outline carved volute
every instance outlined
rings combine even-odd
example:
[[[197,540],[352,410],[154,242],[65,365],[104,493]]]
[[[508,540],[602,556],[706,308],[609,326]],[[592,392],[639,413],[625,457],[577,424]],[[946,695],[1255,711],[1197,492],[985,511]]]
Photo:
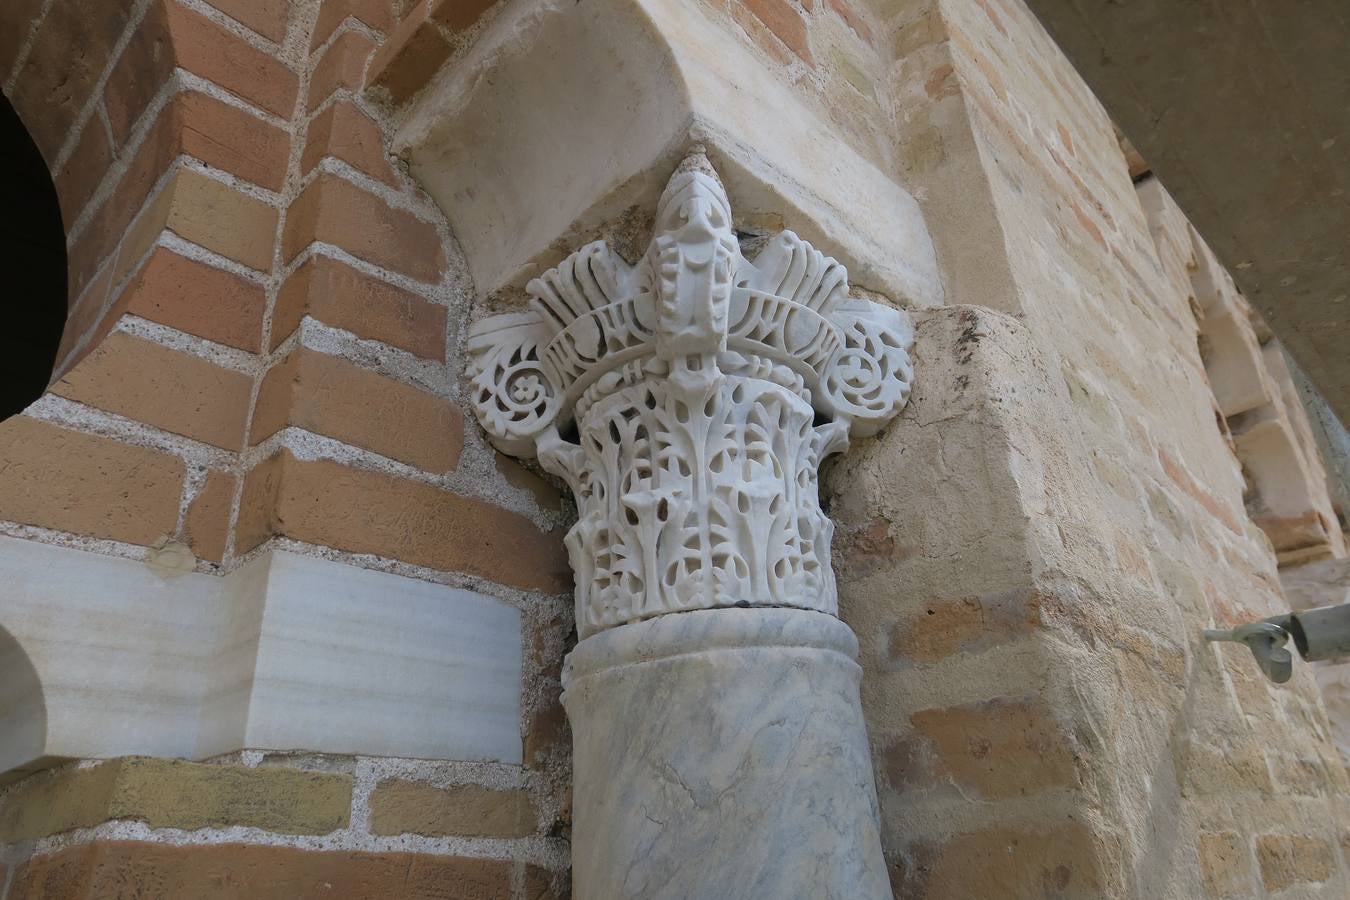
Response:
[[[514,456],[537,456],[545,469],[567,480],[577,499],[579,520],[566,539],[576,579],[576,610],[579,636],[665,613],[732,606],[796,607],[837,614],[837,596],[829,557],[832,524],[819,507],[817,477],[822,458],[846,448],[849,438],[873,435],[898,413],[908,398],[912,373],[908,352],[913,335],[901,311],[849,295],[846,269],[789,231],[780,232],[752,261],[742,257],[726,192],[706,159],[697,154],[680,165],[659,201],[652,242],[642,260],[631,267],[601,242],[589,244],[528,285],[530,312],[494,316],[478,323],[469,335],[470,366],[477,417],[497,447]],[[579,443],[562,438],[575,422]]]

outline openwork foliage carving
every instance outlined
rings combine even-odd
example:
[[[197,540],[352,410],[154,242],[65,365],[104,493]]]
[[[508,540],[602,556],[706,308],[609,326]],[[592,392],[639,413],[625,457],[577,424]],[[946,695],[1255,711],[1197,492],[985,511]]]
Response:
[[[849,298],[846,269],[790,232],[779,233],[752,262],[741,255],[726,193],[705,159],[692,156],[675,174],[659,202],[654,239],[642,261],[629,267],[602,242],[588,245],[530,284],[531,312],[490,317],[476,325],[470,336],[470,370],[478,419],[498,447],[516,456],[537,455],[545,468],[569,481],[578,501],[579,520],[566,539],[576,579],[579,634],[670,612],[735,605],[800,607],[836,613],[837,601],[829,553],[833,525],[818,506],[817,473],[823,457],[846,448],[850,436],[871,436],[897,414],[908,398],[912,372],[908,352],[913,336],[903,313],[870,301]],[[559,431],[575,421],[579,442],[566,441]]]

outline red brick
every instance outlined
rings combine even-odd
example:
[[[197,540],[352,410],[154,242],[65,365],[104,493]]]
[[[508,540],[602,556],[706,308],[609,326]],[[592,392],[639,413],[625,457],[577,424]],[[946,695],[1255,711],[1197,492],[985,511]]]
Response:
[[[315,255],[287,279],[280,292],[273,312],[271,340],[273,350],[295,331],[304,316],[351,332],[358,337],[375,340],[403,349],[424,358],[443,361],[445,356],[446,309],[398,287],[371,277],[326,256]]]
[[[194,554],[202,559],[218,563],[222,561],[229,532],[230,518],[236,479],[232,474],[210,470],[203,485],[188,507],[185,523],[187,541]]]
[[[445,266],[445,258],[439,234],[434,226],[405,211],[391,207],[380,198],[336,176],[321,173],[292,204],[287,217],[283,246],[286,261],[292,260],[315,240],[332,244],[382,268],[406,274],[420,281],[432,283],[439,281]]]
[[[845,0],[828,0],[829,7],[844,20],[851,30],[870,45],[873,39],[871,30],[859,13]]]
[[[69,399],[140,421],[164,430],[230,450],[241,450],[252,381],[249,376],[120,331],[109,335],[80,365],[52,386],[52,392]]]
[[[424,0],[407,15],[379,49],[372,60],[368,77],[368,84],[388,91],[393,102],[397,105],[404,103],[424,87],[450,56],[451,46],[437,25],[429,20],[427,4]]]
[[[110,263],[73,304],[68,314],[61,342],[56,353],[54,375],[60,373],[74,363],[75,358],[71,356],[77,341],[95,326],[103,312],[103,307],[108,297],[113,267]]]
[[[434,486],[376,472],[352,468],[327,460],[303,461],[284,450],[248,473],[236,536],[236,552],[244,553],[276,533],[303,542],[403,561],[441,571],[463,572],[525,590],[558,593],[570,590],[572,580],[560,533],[543,533],[525,518],[477,499],[460,496]]]
[[[88,280],[117,246],[127,228],[140,211],[154,185],[170,166],[178,153],[177,124],[173,115],[167,113],[159,116],[134,154],[129,168],[115,187],[111,195],[98,209],[70,249],[68,263],[71,293],[77,295],[82,292]]]
[[[761,49],[767,53],[779,65],[788,65],[796,58],[781,41],[764,24],[761,20],[740,3],[733,3],[730,8],[733,18]]]
[[[201,93],[189,92],[175,96],[172,106],[178,151],[254,184],[278,192],[283,186],[290,148],[290,138],[286,132],[242,110]]]
[[[358,170],[391,186],[398,187],[398,180],[385,152],[383,134],[378,124],[350,102],[344,100],[333,103],[310,124],[301,163],[301,173],[306,176],[325,157],[332,157],[347,163]]]
[[[972,898],[1054,898],[1058,900],[1093,900],[1122,893],[1105,888],[1105,871],[1119,870],[1121,864],[1105,862],[1106,848],[1083,823],[1071,822],[1042,828],[1019,830],[1005,827],[958,834],[942,842],[917,842],[901,850],[892,880],[896,897],[930,900],[968,900]]]
[[[288,19],[288,0],[208,0],[212,6],[246,27],[274,42],[281,43],[285,37]]]
[[[178,95],[165,107],[134,154],[131,166],[77,239],[69,254],[70,286],[72,294],[79,294],[97,267],[112,252],[143,205],[152,187],[181,153],[188,153],[215,167],[270,188],[280,188],[289,151],[289,138],[284,132],[241,111],[199,93],[191,92]],[[270,251],[262,252],[261,267],[270,268]],[[251,244],[259,235],[241,235]]]
[[[176,66],[165,3],[157,0],[149,8],[114,67],[105,88],[105,105],[114,138],[119,148],[124,144],[134,126],[163,85],[167,83]]]
[[[274,57],[257,49],[208,19],[173,2],[167,2],[165,7],[176,60],[180,67],[217,85],[262,109],[288,119],[294,112],[299,80],[295,73]]]
[[[68,224],[74,222],[107,174],[113,159],[113,154],[103,122],[96,116],[86,123],[73,153],[54,179],[61,208],[63,221]]]
[[[796,55],[810,65],[814,65],[808,38],[806,23],[796,9],[784,0],[741,0],[748,9],[759,19]]]
[[[930,600],[924,604],[921,613],[896,624],[888,636],[886,659],[893,665],[933,663],[959,652],[978,652],[1013,640],[1036,629],[1042,622],[1041,595],[1028,589],[1014,589],[975,597]]]
[[[999,699],[962,706],[918,711],[910,717],[917,733],[932,749],[933,780],[956,783],[966,792],[986,798],[1014,797],[1032,794],[1047,788],[1073,786],[1077,780],[1077,768],[1070,738],[1045,702],[1037,700]]]
[[[169,454],[67,429],[20,415],[0,423],[0,519],[147,546],[175,529],[185,468],[182,460]]]
[[[4,27],[0,29],[0,82],[5,81],[13,70],[18,54],[29,35],[29,29],[36,21],[44,5],[44,0],[6,0],[4,16]]]
[[[299,347],[268,372],[259,390],[249,440],[255,446],[288,425],[326,435],[435,474],[454,470],[463,444],[463,417],[459,410],[445,399],[368,370],[340,358]]]
[[[278,212],[275,208],[222,182],[190,169],[179,169],[127,232],[119,253],[117,279],[137,262],[166,229],[186,240],[258,271],[265,272],[272,268]]]
[[[343,22],[349,17],[353,18],[378,31],[388,32],[395,24],[392,0],[324,0],[313,32],[311,50],[320,46],[327,41]]]
[[[129,900],[141,896],[180,900],[367,900],[394,898],[401,900],[512,900],[511,861],[395,852],[311,851],[290,847],[237,844],[173,846],[160,843],[98,841],[38,856],[19,867],[10,896],[30,900]]]
[[[307,106],[311,112],[337,90],[342,89],[354,92],[361,90],[367,61],[374,49],[374,43],[366,36],[358,32],[346,32],[328,47],[311,74]]]
[[[429,14],[431,19],[440,23],[452,31],[463,31],[474,25],[488,9],[497,4],[498,0],[429,0]]]
[[[180,255],[161,247],[154,250],[146,264],[125,290],[126,308],[130,313],[221,344],[252,352],[260,351],[262,324],[266,301],[265,291],[262,285]]]
[[[111,58],[111,52],[126,27],[131,5],[103,0],[64,0],[52,5],[38,32],[10,99],[34,141],[50,165],[65,142],[73,123],[85,107]]]

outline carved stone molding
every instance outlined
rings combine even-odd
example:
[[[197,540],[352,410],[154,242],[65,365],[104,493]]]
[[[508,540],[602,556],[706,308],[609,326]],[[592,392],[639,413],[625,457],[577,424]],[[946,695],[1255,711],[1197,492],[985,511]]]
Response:
[[[481,320],[469,334],[470,370],[477,418],[498,448],[515,456],[537,456],[544,467],[571,484],[580,516],[566,541],[576,578],[578,635],[677,611],[739,606],[792,607],[837,614],[837,598],[829,557],[832,525],[819,506],[817,480],[820,462],[855,438],[874,434],[901,410],[910,393],[912,330],[903,312],[850,296],[845,268],[787,230],[778,234],[751,260],[742,255],[727,195],[707,159],[695,154],[679,166],[659,200],[652,243],[636,265],[627,264],[603,242],[590,243],[529,284],[530,310]]]

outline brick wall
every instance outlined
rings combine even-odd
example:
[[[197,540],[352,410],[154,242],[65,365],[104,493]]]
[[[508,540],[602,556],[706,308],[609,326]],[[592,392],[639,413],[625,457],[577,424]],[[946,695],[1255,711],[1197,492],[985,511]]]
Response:
[[[71,308],[55,384],[26,414],[0,424],[0,526],[5,533],[140,559],[186,544],[199,571],[218,574],[273,546],[475,589],[520,607],[525,618],[524,767],[244,753],[201,765],[135,760],[68,766],[12,786],[0,801],[0,857],[10,897],[115,896],[144,881],[196,896],[328,896],[326,884],[364,885],[365,896],[542,896],[565,890],[568,739],[558,699],[558,668],[569,638],[564,502],[546,481],[488,449],[462,406],[462,332],[474,292],[446,221],[385,150],[399,113],[497,14],[492,2],[349,0],[314,2],[15,0],[0,12],[0,80],[52,166],[70,236]],[[1140,201],[1107,116],[1018,0],[704,0],[704,11],[769,60],[869,161],[903,181],[920,200],[937,248],[950,307],[918,314],[918,387],[906,417],[878,441],[862,443],[827,478],[845,617],[860,635],[888,858],[899,897],[1259,896],[1290,888],[1312,897],[1345,893],[1345,775],[1310,678],[1272,689],[1241,648],[1200,645],[1198,631],[1282,609],[1273,551],[1243,504],[1244,481],[1202,353],[1187,253],[1173,252]],[[207,799],[186,809],[173,801],[189,791]]]
[[[1296,886],[1306,896],[1340,896],[1346,888],[1341,828],[1348,786],[1343,761],[1328,740],[1325,712],[1306,666],[1284,687],[1268,685],[1241,646],[1212,647],[1199,640],[1204,626],[1248,621],[1286,609],[1270,543],[1243,503],[1246,481],[1202,358],[1188,229],[1181,254],[1152,228],[1107,115],[1019,0],[891,3],[898,158],[928,217],[952,304],[967,305],[920,316],[915,398],[895,431],[910,433],[841,463],[830,485],[841,522],[841,601],[865,648],[864,700],[873,730],[888,852],[899,897],[1258,896]],[[1306,852],[1307,867],[1288,862]]]
[[[220,574],[273,546],[473,589],[521,608],[524,624],[523,767],[250,754],[207,766],[128,761],[65,769],[18,784],[3,799],[0,860],[9,870],[11,897],[120,896],[128,879],[171,885],[174,896],[311,896],[329,881],[364,885],[368,896],[443,896],[444,884],[462,884],[463,896],[545,897],[564,882],[568,736],[558,701],[559,664],[571,630],[562,500],[552,486],[488,448],[462,407],[462,329],[472,288],[444,217],[386,152],[388,113],[363,93],[369,59],[397,22],[391,0],[129,0],[7,4],[0,14],[0,80],[52,169],[69,238],[70,314],[50,391],[21,415],[0,424],[0,530],[11,535],[148,561],[186,545],[200,572]],[[106,806],[76,781],[112,772]],[[206,790],[217,810],[158,807]],[[295,792],[270,795],[283,772]],[[164,788],[141,790],[149,769]]]

